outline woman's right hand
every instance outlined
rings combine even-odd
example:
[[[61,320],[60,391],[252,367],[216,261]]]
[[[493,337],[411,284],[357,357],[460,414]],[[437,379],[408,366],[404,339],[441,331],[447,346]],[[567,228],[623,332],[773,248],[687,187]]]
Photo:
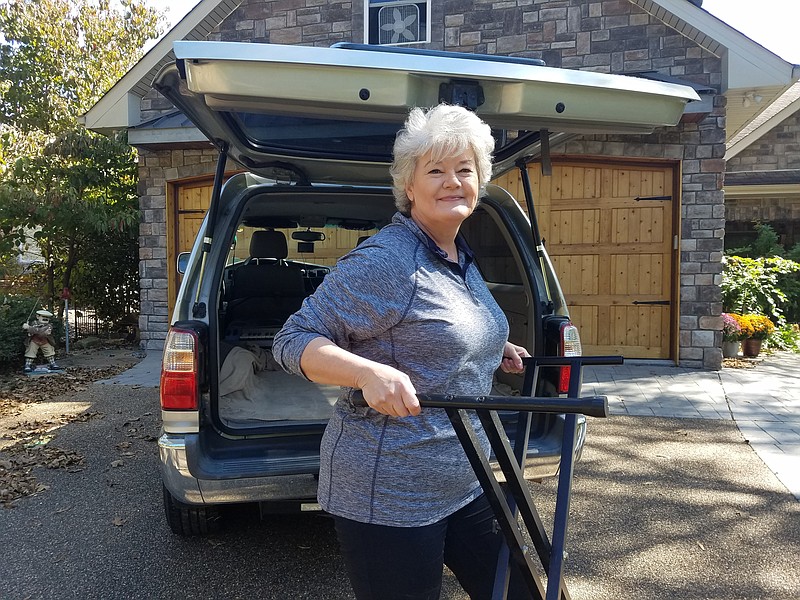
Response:
[[[418,416],[421,410],[415,389],[409,377],[404,373],[390,366],[374,363],[363,370],[363,374],[359,376],[357,383],[368,405],[376,411],[389,416],[397,417]]]
[[[319,336],[309,342],[303,352],[300,361],[300,366],[304,375],[313,382],[361,389],[367,404],[376,411],[389,416],[398,417],[417,416],[421,411],[415,388],[406,374],[392,367],[361,357],[341,348],[326,338]]]

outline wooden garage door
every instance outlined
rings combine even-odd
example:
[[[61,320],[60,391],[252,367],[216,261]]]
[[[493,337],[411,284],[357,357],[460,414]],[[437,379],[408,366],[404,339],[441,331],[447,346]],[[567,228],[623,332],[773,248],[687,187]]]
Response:
[[[551,177],[542,176],[540,164],[531,164],[529,171],[542,235],[559,277],[569,306],[572,320],[579,327],[585,355],[620,354],[628,358],[668,359],[673,357],[677,326],[677,305],[675,275],[677,219],[675,212],[679,199],[674,195],[676,166],[672,164],[611,164],[604,162],[558,162],[554,160]],[[515,174],[509,174],[510,181],[499,182],[514,187]]]
[[[168,212],[169,218],[167,222],[168,243],[168,302],[170,315],[174,306],[181,277],[176,271],[176,262],[178,254],[182,252],[190,251],[209,205],[213,186],[213,178],[204,178],[200,180],[170,184],[169,196],[171,201]]]
[[[543,213],[549,213],[542,233],[564,289],[573,320],[579,328],[586,354],[620,354],[629,358],[670,358],[673,338],[673,258],[676,254],[674,222],[674,169],[672,165],[662,167],[626,165],[588,165],[584,163],[555,163],[552,177],[542,177],[538,168],[532,183],[535,196],[540,198]]]

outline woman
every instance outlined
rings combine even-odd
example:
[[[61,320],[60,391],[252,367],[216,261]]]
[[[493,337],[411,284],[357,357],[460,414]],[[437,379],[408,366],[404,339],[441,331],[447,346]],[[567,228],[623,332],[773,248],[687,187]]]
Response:
[[[421,409],[415,393],[489,394],[497,366],[508,372],[521,372],[525,349],[508,342],[508,323],[479,274],[470,251],[458,234],[461,224],[472,213],[491,174],[491,153],[495,145],[489,126],[462,107],[440,105],[428,111],[414,108],[396,139],[391,173],[398,212],[387,226],[341,259],[319,288],[287,322],[274,340],[273,353],[282,368],[316,382],[343,386],[347,391],[338,401],[322,440],[319,491],[319,504],[334,516],[342,553],[358,600],[438,599],[444,563],[448,565],[472,598],[490,598],[501,537],[489,506],[443,409]],[[352,391],[361,389],[370,408],[356,408],[351,401]],[[522,592],[508,597],[528,597]]]

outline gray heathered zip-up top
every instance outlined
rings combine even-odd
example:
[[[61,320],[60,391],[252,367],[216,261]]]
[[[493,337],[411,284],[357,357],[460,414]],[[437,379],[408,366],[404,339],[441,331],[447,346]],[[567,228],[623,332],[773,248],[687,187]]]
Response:
[[[287,372],[301,375],[300,358],[309,341],[321,335],[346,350],[407,373],[418,393],[490,394],[494,370],[500,365],[504,343],[508,338],[508,324],[463,245],[459,249],[459,265],[446,261],[430,238],[411,219],[397,213],[390,224],[344,257],[275,337],[272,355]],[[369,408],[355,408],[349,400],[353,390],[345,387],[322,438],[318,500],[327,512],[361,522],[392,526],[424,526],[442,519],[480,496],[480,487],[443,409],[423,409],[419,417],[388,417]]]

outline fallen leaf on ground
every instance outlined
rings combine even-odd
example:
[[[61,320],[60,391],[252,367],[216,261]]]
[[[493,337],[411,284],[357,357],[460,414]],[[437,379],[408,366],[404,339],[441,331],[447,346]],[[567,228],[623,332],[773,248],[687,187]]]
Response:
[[[760,360],[747,359],[745,358],[731,357],[733,358],[723,358],[723,368],[746,369],[751,369],[756,367]]]
[[[84,467],[84,457],[76,452],[58,448],[52,444],[59,429],[68,423],[85,422],[105,416],[97,411],[88,411],[78,414],[61,414],[38,420],[24,420],[16,422],[13,417],[22,413],[27,405],[58,400],[61,396],[78,395],[87,390],[90,384],[98,380],[110,378],[128,369],[131,365],[122,364],[108,367],[68,367],[66,371],[44,377],[29,377],[20,373],[0,373],[0,416],[8,421],[0,432],[0,506],[13,507],[20,498],[34,495],[50,487],[38,482],[32,471],[38,467],[64,470],[70,473],[81,471]]]

